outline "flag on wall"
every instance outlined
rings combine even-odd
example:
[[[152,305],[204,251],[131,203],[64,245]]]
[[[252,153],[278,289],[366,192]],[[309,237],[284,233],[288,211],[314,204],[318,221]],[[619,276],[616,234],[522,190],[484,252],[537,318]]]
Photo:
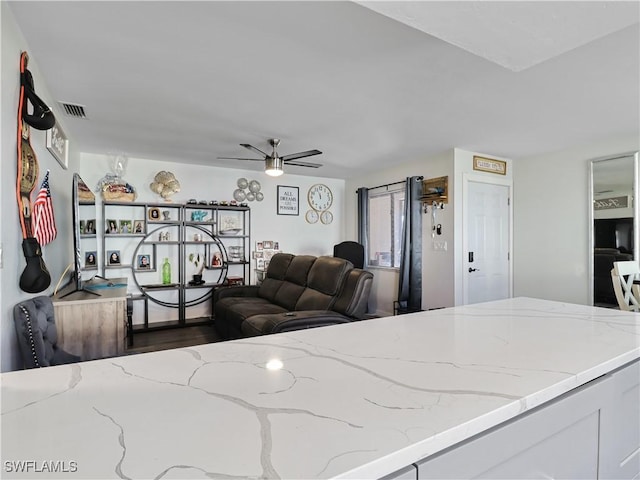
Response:
[[[55,224],[51,194],[49,183],[49,170],[47,172],[37,196],[32,206],[33,223],[34,231],[34,236],[38,241],[41,247],[56,239],[57,231]]]

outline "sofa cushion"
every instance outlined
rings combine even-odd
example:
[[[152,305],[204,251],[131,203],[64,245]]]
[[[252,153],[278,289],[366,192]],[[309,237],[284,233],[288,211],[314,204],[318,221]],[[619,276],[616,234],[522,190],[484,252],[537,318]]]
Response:
[[[240,331],[242,323],[249,317],[260,314],[269,313],[282,313],[287,311],[284,308],[269,302],[265,299],[257,297],[252,298],[248,297],[227,297],[220,300],[216,303],[216,318],[223,319],[227,323],[231,324],[231,328],[235,328],[236,330]]]
[[[284,280],[275,295],[273,302],[289,310],[294,310],[298,300],[304,291],[307,283],[307,279],[309,272],[317,257],[305,255],[299,255],[292,259],[286,272]]]
[[[295,306],[295,310],[299,311],[304,310],[330,310],[348,272],[353,268],[351,262],[339,258],[323,256],[317,258],[310,270],[307,280],[307,287],[300,297]]]
[[[264,279],[261,285],[258,293],[259,297],[263,298],[271,302],[275,302],[276,295],[281,286],[294,255],[290,254],[279,253],[273,256],[270,262]]]

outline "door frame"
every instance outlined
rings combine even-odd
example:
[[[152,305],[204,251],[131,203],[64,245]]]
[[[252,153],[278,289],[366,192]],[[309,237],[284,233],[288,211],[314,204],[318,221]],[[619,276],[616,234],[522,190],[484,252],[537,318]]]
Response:
[[[508,195],[509,199],[508,212],[508,239],[509,257],[508,276],[509,298],[513,297],[513,266],[514,262],[513,245],[513,183],[511,178],[498,178],[464,172],[462,178],[462,199],[463,203],[462,214],[462,221],[461,264],[459,273],[461,276],[461,292],[462,306],[468,303],[468,271],[469,266],[468,257],[469,229],[468,223],[469,219],[468,209],[469,189],[469,183],[471,182],[503,186],[508,187]]]

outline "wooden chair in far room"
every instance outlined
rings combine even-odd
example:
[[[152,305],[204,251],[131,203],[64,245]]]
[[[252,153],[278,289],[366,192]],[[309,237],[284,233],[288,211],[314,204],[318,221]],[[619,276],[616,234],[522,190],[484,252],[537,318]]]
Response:
[[[633,261],[614,262],[614,266],[611,271],[611,275],[615,294],[619,305],[620,310],[629,311],[640,312],[640,284],[634,284],[634,280],[640,281],[640,263]]]
[[[46,296],[39,296],[19,302],[14,308],[14,319],[19,347],[24,364],[24,368],[28,369],[79,362],[81,358],[66,351],[58,346],[58,338],[54,315],[54,309],[51,298]]]

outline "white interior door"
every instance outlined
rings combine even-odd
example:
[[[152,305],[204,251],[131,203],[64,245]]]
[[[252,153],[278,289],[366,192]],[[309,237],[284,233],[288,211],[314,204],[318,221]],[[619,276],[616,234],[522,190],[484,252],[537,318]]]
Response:
[[[466,213],[465,217],[467,238],[463,266],[464,303],[468,304],[501,299],[510,298],[511,286],[510,247],[510,187],[506,185],[468,181],[465,205]]]

